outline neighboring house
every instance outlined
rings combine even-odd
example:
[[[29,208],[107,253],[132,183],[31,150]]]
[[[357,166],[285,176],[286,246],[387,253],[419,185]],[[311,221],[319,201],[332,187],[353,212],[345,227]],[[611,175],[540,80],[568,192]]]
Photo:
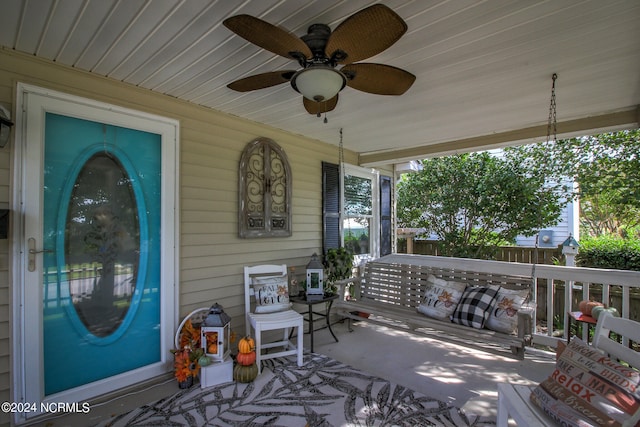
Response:
[[[561,219],[556,226],[547,228],[539,231],[538,236],[538,247],[556,247],[561,245],[567,238],[570,235],[579,241],[579,203],[576,201],[568,204],[562,212]],[[535,246],[536,242],[536,235],[532,236],[518,236],[516,239],[516,246]]]

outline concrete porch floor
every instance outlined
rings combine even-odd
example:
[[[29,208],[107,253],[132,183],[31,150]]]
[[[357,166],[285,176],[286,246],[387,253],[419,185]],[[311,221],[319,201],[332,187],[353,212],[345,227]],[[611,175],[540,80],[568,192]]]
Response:
[[[340,343],[336,343],[327,331],[318,331],[315,335],[315,352],[325,354],[335,359],[419,392],[425,395],[449,402],[471,414],[496,417],[497,411],[497,384],[507,382],[518,384],[537,384],[550,375],[555,364],[555,354],[531,349],[527,350],[524,360],[476,349],[450,342],[445,335],[433,336],[423,336],[357,321],[353,325],[353,332],[349,332],[346,323],[333,326]]]
[[[553,354],[534,350],[527,351],[524,361],[447,342],[446,337],[417,336],[413,334],[362,322],[354,322],[353,331],[349,333],[346,322],[334,324],[333,329],[340,341],[336,343],[327,330],[316,331],[314,337],[314,350],[369,373],[376,375],[424,394],[450,403],[464,409],[467,413],[495,417],[497,410],[497,384],[503,382],[522,384],[537,384],[551,373],[555,362]],[[49,427],[74,426],[92,426],[108,419],[115,414],[122,413],[178,392],[176,381],[170,377],[154,385],[147,384],[132,391],[124,397],[93,404],[89,414],[71,415],[44,420],[34,424]],[[309,335],[304,335],[305,348],[309,349]]]

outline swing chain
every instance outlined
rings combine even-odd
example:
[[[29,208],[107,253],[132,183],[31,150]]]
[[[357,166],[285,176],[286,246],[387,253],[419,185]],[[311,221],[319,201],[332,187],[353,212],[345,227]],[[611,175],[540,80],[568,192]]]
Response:
[[[558,76],[555,72],[552,76],[552,83],[551,98],[550,102],[548,122],[547,131],[547,143],[551,141],[557,142],[557,125],[556,102],[555,83]],[[550,137],[553,136],[553,139]]]

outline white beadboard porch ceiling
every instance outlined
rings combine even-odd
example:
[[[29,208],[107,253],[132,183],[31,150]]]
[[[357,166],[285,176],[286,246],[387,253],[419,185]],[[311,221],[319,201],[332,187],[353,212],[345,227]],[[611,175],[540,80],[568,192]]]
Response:
[[[13,49],[278,128],[337,145],[342,127],[345,147],[360,153],[362,163],[373,164],[424,157],[440,152],[465,151],[534,139],[545,140],[553,72],[559,74],[556,84],[558,131],[560,135],[595,129],[637,127],[640,101],[640,0],[383,0],[408,23],[408,31],[395,45],[365,62],[377,62],[402,68],[418,76],[414,85],[402,96],[379,96],[344,88],[336,109],[328,114],[328,124],[303,110],[302,97],[287,84],[247,93],[239,93],[225,87],[229,82],[257,73],[298,68],[297,64],[244,41],[221,24],[224,18],[238,14],[250,14],[302,36],[312,23],[324,23],[334,27],[356,11],[377,2],[365,0],[3,0],[0,6],[0,45]]]

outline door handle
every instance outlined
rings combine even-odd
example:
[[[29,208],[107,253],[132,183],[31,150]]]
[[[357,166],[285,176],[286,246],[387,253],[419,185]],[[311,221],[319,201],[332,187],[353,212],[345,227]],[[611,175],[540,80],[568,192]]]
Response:
[[[36,244],[35,238],[28,238],[28,271],[32,272],[36,270],[36,260],[35,255],[41,253],[50,253],[55,251],[48,249],[44,249],[38,250],[35,248]]]

